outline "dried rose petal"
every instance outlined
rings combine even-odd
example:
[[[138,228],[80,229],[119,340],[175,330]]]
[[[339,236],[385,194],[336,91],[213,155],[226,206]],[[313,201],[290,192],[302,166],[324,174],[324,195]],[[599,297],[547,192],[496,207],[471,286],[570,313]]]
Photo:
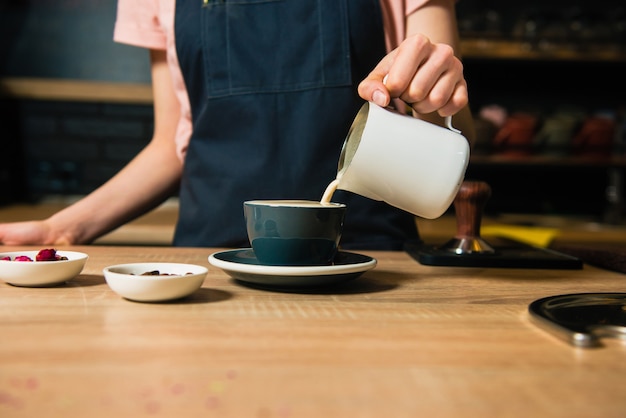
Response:
[[[33,261],[30,257],[23,255],[19,255],[21,256],[16,256],[14,260],[15,261],[27,262],[31,262]]]
[[[37,254],[34,260],[28,256],[22,255],[16,256],[13,260],[8,256],[0,257],[0,261],[20,261],[24,262],[41,261],[43,262],[48,261],[55,261],[68,260],[68,257],[64,256],[57,255],[55,249],[41,249]]]
[[[41,249],[36,256],[36,261],[55,261],[57,260],[56,251],[55,249]]]

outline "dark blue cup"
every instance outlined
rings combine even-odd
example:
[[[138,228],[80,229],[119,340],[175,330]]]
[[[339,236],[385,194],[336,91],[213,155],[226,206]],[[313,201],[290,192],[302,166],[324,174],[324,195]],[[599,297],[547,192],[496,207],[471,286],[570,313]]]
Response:
[[[346,208],[344,204],[302,200],[255,200],[244,202],[244,212],[249,240],[256,257],[262,264],[280,266],[314,266],[331,264],[337,252],[342,231]]]

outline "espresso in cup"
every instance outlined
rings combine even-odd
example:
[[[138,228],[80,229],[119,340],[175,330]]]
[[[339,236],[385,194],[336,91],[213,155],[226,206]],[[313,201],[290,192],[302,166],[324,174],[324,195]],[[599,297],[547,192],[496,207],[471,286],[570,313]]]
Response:
[[[260,263],[267,265],[282,266],[311,266],[331,264],[337,252],[342,232],[346,208],[345,204],[326,202],[302,200],[254,200],[244,202],[244,212],[249,240],[256,257]]]

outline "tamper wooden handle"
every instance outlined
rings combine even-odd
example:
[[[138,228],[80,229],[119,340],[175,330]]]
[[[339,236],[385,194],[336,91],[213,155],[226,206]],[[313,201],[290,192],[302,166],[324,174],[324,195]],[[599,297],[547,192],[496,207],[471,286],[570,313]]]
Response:
[[[486,253],[493,253],[496,251],[480,237],[480,231],[483,211],[488,199],[491,195],[491,188],[487,183],[480,181],[469,181],[465,180],[462,184],[454,201],[454,205],[456,216],[457,228],[457,232],[455,237],[444,245],[443,249],[459,254]]]
[[[483,211],[486,204],[491,195],[491,188],[487,183],[479,181],[464,181],[460,188],[454,201],[454,206],[456,215],[457,227],[456,238],[471,238],[480,237],[480,233]]]

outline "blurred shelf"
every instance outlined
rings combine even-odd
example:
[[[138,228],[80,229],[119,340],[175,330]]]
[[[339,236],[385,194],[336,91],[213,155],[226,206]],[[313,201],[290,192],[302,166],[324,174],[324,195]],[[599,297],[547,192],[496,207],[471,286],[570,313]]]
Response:
[[[9,97],[23,99],[81,101],[138,104],[151,104],[153,100],[150,84],[93,81],[87,80],[19,77],[5,77],[0,79],[0,97]],[[529,43],[503,39],[475,38],[468,38],[461,41],[461,51],[465,59],[492,59],[566,61],[587,61],[626,62],[626,50],[615,45],[566,45],[544,42],[534,46]]]
[[[626,167],[626,156],[598,157],[570,156],[547,156],[537,155],[533,156],[477,155],[472,155],[470,159],[470,164],[477,165],[510,166],[522,167],[525,166],[531,167],[544,166],[562,166],[581,167],[581,166],[602,168],[619,167],[623,168]]]
[[[0,78],[0,97],[6,97],[22,99],[91,102],[98,102],[132,104],[151,104],[153,100],[152,91],[149,84],[110,82],[66,79],[31,78]]]
[[[524,42],[502,39],[474,38],[466,38],[461,41],[461,54],[466,59],[501,59],[524,60],[567,61],[593,61],[626,62],[626,49],[617,45],[610,45],[602,44],[594,45],[564,44],[542,41],[534,45],[528,42]]]

